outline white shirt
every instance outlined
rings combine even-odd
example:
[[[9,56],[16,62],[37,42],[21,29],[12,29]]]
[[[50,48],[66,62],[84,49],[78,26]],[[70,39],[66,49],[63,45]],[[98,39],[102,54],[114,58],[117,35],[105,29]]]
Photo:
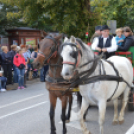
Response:
[[[118,47],[116,43],[115,37],[113,37],[111,41],[112,41],[111,44],[111,46],[106,48],[107,50],[107,52],[110,52],[108,53],[116,51]],[[99,39],[100,38],[96,37],[93,42],[91,46],[92,49],[95,50],[96,50],[96,48],[99,44]],[[107,38],[103,38],[103,45],[105,49],[105,45]]]

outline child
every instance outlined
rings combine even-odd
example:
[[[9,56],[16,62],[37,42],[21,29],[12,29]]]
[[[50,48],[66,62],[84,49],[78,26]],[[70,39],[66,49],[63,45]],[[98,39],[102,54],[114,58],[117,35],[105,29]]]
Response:
[[[0,71],[0,90],[1,92],[5,92],[6,90],[6,86],[7,78],[3,76],[3,71]]]
[[[116,30],[116,35],[118,36],[115,37],[117,44],[117,45],[121,46],[122,44],[123,41],[124,43],[125,36],[123,34],[123,30],[124,29],[120,28]]]
[[[25,89],[24,84],[24,78],[25,70],[25,66],[26,62],[25,64],[25,59],[23,55],[23,54],[25,50],[23,47],[22,49],[20,49],[16,55],[15,54],[13,62],[16,67],[16,70],[19,78],[18,81],[18,85],[19,83],[18,89]]]

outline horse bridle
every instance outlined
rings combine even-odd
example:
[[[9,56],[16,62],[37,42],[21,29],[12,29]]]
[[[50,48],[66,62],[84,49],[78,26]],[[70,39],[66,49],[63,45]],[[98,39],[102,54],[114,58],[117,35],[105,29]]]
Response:
[[[66,64],[73,65],[75,69],[75,66],[77,68],[80,62],[82,56],[82,52],[79,44],[75,43],[76,44],[70,43],[63,43],[62,46],[62,50],[64,46],[68,45],[72,46],[76,48],[75,55],[74,59],[75,57],[75,63],[73,62],[67,61],[63,61],[63,64]]]
[[[56,57],[58,50],[58,44],[56,40],[54,40],[56,39],[50,36],[47,36],[44,38],[49,39],[53,41],[55,45],[51,48],[51,54],[50,52],[49,56],[46,56],[43,52],[39,50],[38,52],[38,56],[39,55],[45,58],[44,63],[45,65],[46,61],[48,64],[49,62],[52,57]]]

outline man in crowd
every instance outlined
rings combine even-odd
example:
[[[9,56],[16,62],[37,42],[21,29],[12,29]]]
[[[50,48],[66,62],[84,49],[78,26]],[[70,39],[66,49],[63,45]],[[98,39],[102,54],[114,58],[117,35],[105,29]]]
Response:
[[[12,66],[14,71],[13,78],[13,83],[17,83],[18,81],[18,77],[15,65],[13,63],[14,56],[16,55],[17,51],[17,45],[11,45],[11,49],[10,54],[12,57]]]
[[[2,67],[4,71],[4,75],[7,79],[7,84],[12,84],[12,56],[10,52],[8,51],[8,47],[6,46],[2,46],[1,50],[2,48],[2,53],[0,54],[1,64]]]
[[[101,30],[102,36],[98,37],[95,38],[93,42],[91,48],[92,46],[93,51],[94,50],[100,51],[99,52],[100,55],[103,51],[106,59],[115,54],[114,52],[116,51],[118,47],[116,43],[115,36],[114,38],[111,34],[110,36],[110,28],[106,25],[105,25],[101,27]]]
[[[94,39],[95,38],[101,36],[101,26],[96,26],[95,28],[95,32],[93,36],[91,37],[90,42],[93,43]]]
[[[31,54],[34,50],[33,49],[33,46],[32,45],[28,45],[28,49],[30,52]]]

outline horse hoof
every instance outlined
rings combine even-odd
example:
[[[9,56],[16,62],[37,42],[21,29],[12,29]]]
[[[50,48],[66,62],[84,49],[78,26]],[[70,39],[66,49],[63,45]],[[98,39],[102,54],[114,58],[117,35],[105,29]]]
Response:
[[[69,123],[70,121],[71,120],[66,120],[66,123]]]
[[[87,120],[85,119],[82,120],[85,122],[87,122]]]
[[[51,134],[56,134],[56,132],[51,132]]]
[[[90,132],[86,132],[83,134],[92,134]]]
[[[114,122],[111,124],[116,125],[118,124],[118,121],[112,121]]]
[[[124,122],[124,120],[118,122],[120,123],[118,124],[122,125]]]

